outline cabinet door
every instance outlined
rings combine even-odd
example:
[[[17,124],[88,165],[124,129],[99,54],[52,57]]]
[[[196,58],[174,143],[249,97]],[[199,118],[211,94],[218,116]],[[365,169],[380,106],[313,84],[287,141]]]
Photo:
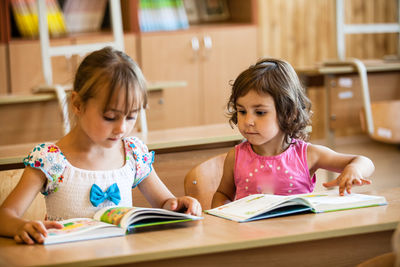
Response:
[[[204,115],[203,119],[205,124],[223,123],[228,121],[225,114],[226,106],[231,90],[230,82],[235,80],[239,73],[247,68],[257,60],[257,34],[255,26],[240,26],[238,27],[206,28],[202,33],[202,66],[203,88],[203,99],[202,110]]]
[[[201,121],[200,105],[201,101],[200,92],[199,61],[199,51],[195,52],[192,47],[192,38],[194,38],[194,44],[197,37],[194,32],[184,32],[143,34],[140,41],[141,53],[141,66],[145,76],[148,81],[187,81],[187,87],[171,88],[164,89],[162,93],[154,94],[149,92],[150,104],[147,114],[149,130],[190,126],[199,125]]]
[[[362,101],[360,85],[358,77],[352,74],[346,74],[348,75],[332,76],[328,76],[326,82],[329,87],[329,108],[330,120],[329,125],[331,129],[335,131],[335,136],[347,136],[361,133],[361,128],[359,116],[359,113],[362,107]]]
[[[114,38],[112,34],[106,33],[100,33],[98,34],[86,35],[78,36],[73,39],[73,44],[80,44],[78,45],[87,44],[100,43],[113,42]],[[138,59],[137,44],[137,40],[136,35],[127,33],[129,34],[124,34],[124,49],[126,54],[130,56],[133,60],[137,61]],[[76,66],[77,68],[79,64],[87,54],[83,55],[80,55],[78,59],[77,60]]]
[[[11,93],[30,93],[33,87],[44,84],[45,82],[42,70],[40,42],[36,40],[26,40],[22,41],[12,41],[9,45],[10,73]],[[68,58],[61,56],[52,58],[52,63],[53,83],[58,84],[68,84],[72,83],[75,65],[72,58]],[[68,45],[72,43],[69,39],[59,39],[50,41],[52,46],[61,45]]]

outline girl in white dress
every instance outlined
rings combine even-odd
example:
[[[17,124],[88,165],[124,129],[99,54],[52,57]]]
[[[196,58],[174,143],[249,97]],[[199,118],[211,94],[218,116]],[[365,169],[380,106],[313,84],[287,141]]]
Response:
[[[90,54],[84,59],[77,70],[71,95],[71,108],[76,120],[71,131],[57,142],[38,144],[24,160],[26,167],[20,181],[0,207],[0,235],[13,237],[19,243],[35,244],[43,242],[49,228],[62,228],[61,224],[56,221],[77,217],[92,217],[96,211],[103,207],[116,205],[132,206],[132,189],[137,186],[152,206],[178,211],[184,210],[188,214],[201,215],[201,207],[197,200],[187,196],[176,198],[164,185],[152,167],[154,153],[149,151],[145,144],[136,137],[127,137],[134,127],[139,110],[147,106],[147,98],[144,78],[140,69],[132,59],[122,52],[107,47]],[[47,215],[45,221],[31,221],[20,218],[40,191],[45,196]]]

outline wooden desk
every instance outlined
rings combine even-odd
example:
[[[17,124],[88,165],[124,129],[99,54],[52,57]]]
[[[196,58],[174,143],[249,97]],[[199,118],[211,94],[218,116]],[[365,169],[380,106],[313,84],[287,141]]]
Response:
[[[343,136],[360,135],[364,133],[361,126],[359,113],[363,106],[362,101],[362,96],[359,77],[354,67],[350,66],[326,66],[320,65],[313,68],[302,68],[296,69],[301,79],[307,88],[307,93],[312,102],[313,116],[313,130],[311,134],[313,139],[325,139],[329,146],[334,146],[334,136]],[[368,60],[364,61],[368,74],[368,81],[371,101],[376,101],[400,99],[400,62],[385,62],[381,60]]]
[[[228,123],[218,124],[198,126],[152,131],[149,132],[147,138],[145,138],[136,133],[136,135],[147,144],[149,149],[154,151],[157,153],[162,153],[200,149],[216,147],[229,147],[233,146],[242,140],[243,138],[237,130],[230,127]],[[23,168],[22,161],[37,143],[29,143],[25,144],[0,146],[0,170]]]
[[[384,195],[390,203],[386,206],[374,207],[321,214],[310,214],[290,216],[245,223],[238,223],[204,214],[204,220],[177,225],[173,228],[137,233],[121,237],[45,246],[41,245],[16,245],[13,240],[8,238],[0,238],[0,265],[11,266],[55,265],[60,266],[90,266],[135,264],[135,266],[240,266],[262,264],[259,266],[352,266],[374,256],[391,251],[390,238],[400,219],[400,187],[381,191],[368,193]]]
[[[164,183],[171,191],[174,195],[179,196],[184,195],[183,181],[185,176],[194,166],[211,157],[222,153],[226,153],[229,149],[242,140],[242,136],[235,130],[231,129],[228,123],[224,124],[219,124],[154,131],[150,131],[147,138],[147,142],[149,149],[156,152],[155,161],[153,166]],[[0,204],[19,180],[24,167],[22,161],[37,143],[24,144],[4,146],[0,146],[0,185],[6,188],[0,188]],[[44,201],[38,196],[39,200],[27,211],[28,218],[38,218],[44,208]],[[138,206],[149,207],[150,205],[137,188],[132,198],[134,205]]]

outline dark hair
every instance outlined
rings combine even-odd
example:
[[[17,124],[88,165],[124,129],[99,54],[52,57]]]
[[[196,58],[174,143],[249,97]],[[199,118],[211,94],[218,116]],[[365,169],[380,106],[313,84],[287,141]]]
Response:
[[[74,83],[73,90],[79,94],[81,101],[85,104],[90,98],[94,97],[98,90],[102,88],[107,88],[108,96],[104,108],[106,111],[114,94],[119,94],[123,89],[125,92],[125,113],[127,114],[135,105],[141,108],[146,108],[147,104],[146,81],[138,65],[126,54],[111,47],[107,47],[93,52],[84,58],[79,67],[76,73]]]
[[[305,91],[299,80],[298,76],[292,66],[286,61],[275,59],[261,59],[256,64],[251,66],[240,74],[233,83],[231,95],[227,106],[230,125],[237,125],[237,114],[236,103],[238,98],[247,94],[250,90],[254,90],[260,94],[268,94],[272,96],[274,100],[276,109],[279,127],[285,134],[285,139],[289,142],[291,138],[299,138],[305,140],[309,137],[306,128],[311,122],[311,103],[305,94]]]

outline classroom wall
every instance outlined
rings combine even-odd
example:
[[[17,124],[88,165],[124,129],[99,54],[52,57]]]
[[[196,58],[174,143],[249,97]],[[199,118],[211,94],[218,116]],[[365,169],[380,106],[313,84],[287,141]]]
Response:
[[[296,67],[303,67],[312,66],[325,59],[336,58],[336,37],[335,0],[297,0],[293,1],[271,0],[258,0],[258,6],[260,56],[265,57],[269,56],[283,58],[289,61]],[[397,0],[345,0],[345,23],[392,23],[397,22]],[[398,34],[358,34],[356,35],[346,35],[346,56],[364,59],[375,58],[381,58],[386,55],[397,54]]]

